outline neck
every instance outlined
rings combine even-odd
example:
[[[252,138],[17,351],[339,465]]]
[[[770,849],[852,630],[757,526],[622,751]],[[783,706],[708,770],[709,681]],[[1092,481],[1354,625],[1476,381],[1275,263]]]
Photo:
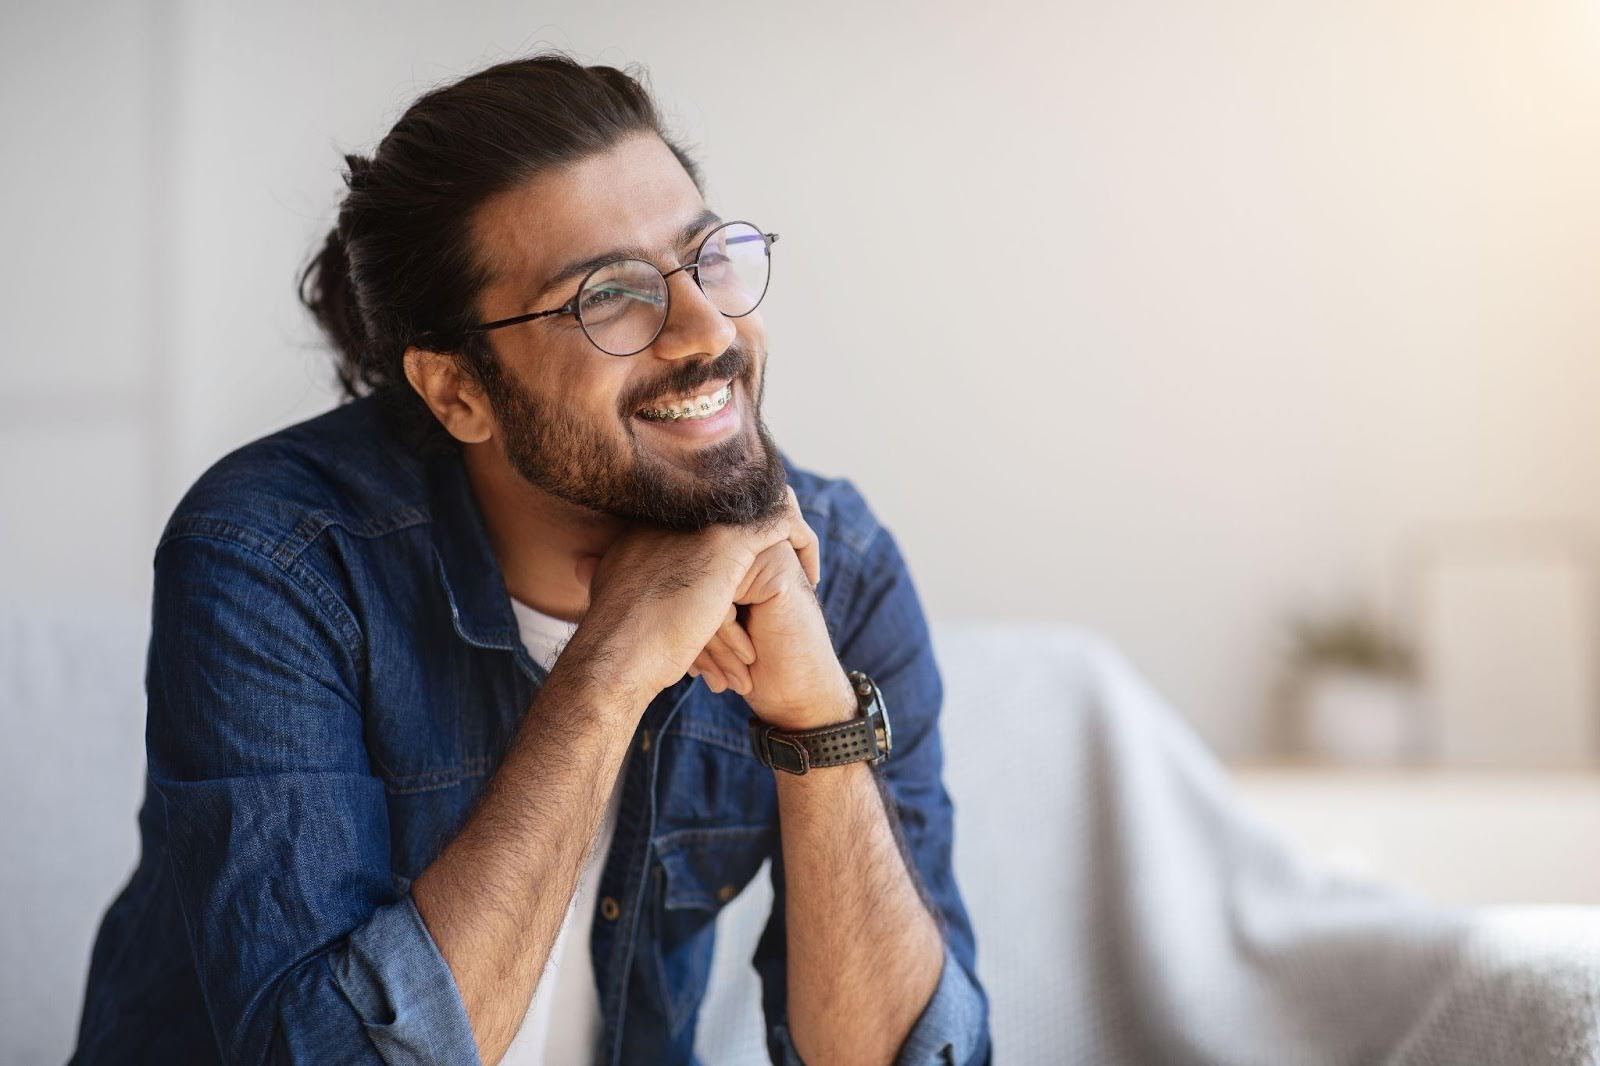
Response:
[[[586,555],[601,555],[625,528],[620,520],[564,501],[534,486],[518,475],[491,442],[463,445],[462,455],[470,484],[485,523],[487,534],[510,595],[538,610],[569,622],[579,622],[588,605],[588,589],[577,577],[577,561]]]

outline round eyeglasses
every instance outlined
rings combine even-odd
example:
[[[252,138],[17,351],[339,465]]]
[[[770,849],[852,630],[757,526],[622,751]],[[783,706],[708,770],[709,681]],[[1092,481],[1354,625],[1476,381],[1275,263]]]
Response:
[[[469,327],[463,333],[479,333],[553,315],[573,314],[590,341],[604,353],[617,356],[635,355],[655,342],[668,319],[671,299],[667,278],[681,270],[692,270],[697,284],[714,306],[726,316],[737,318],[750,314],[763,299],[770,279],[770,247],[778,238],[778,233],[764,233],[747,221],[731,221],[719,226],[704,237],[694,261],[664,273],[649,261],[631,258],[615,260],[594,268],[584,278],[573,298],[559,308],[525,314]]]

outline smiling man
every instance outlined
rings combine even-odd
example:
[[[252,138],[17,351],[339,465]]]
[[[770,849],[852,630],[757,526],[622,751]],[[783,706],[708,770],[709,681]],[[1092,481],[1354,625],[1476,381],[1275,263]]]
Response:
[[[349,155],[348,197],[301,290],[335,346],[349,403],[236,449],[205,471],[175,509],[156,547],[141,863],[104,918],[92,958],[75,1062],[690,1063],[719,911],[771,860],[774,906],[754,955],[770,1056],[782,1063],[988,1063],[988,1000],[976,976],[974,935],[951,869],[952,807],[941,781],[940,681],[919,599],[896,543],[851,483],[798,468],[777,448],[760,416],[769,344],[759,311],[778,235],[705,204],[695,163],[667,137],[645,89],[623,72],[550,54],[498,65],[419,98],[367,159]]]

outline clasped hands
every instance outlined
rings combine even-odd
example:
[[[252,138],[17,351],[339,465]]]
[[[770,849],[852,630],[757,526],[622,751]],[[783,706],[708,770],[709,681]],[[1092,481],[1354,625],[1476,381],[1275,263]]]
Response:
[[[716,525],[690,534],[635,527],[626,531],[602,554],[582,557],[576,574],[589,593],[589,602],[573,640],[606,647],[636,675],[637,693],[646,700],[687,673],[702,677],[713,692],[737,691],[758,718],[783,730],[797,730],[833,723],[853,716],[856,698],[835,652],[815,586],[820,582],[820,548],[817,536],[803,518],[792,486],[786,488],[786,504],[778,515],[749,526]]]

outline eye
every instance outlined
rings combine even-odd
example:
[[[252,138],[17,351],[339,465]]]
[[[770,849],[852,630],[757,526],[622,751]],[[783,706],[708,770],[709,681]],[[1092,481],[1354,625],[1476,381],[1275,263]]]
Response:
[[[581,296],[580,308],[582,312],[591,312],[601,310],[621,297],[621,293],[615,287],[607,286],[590,289],[584,292]]]

